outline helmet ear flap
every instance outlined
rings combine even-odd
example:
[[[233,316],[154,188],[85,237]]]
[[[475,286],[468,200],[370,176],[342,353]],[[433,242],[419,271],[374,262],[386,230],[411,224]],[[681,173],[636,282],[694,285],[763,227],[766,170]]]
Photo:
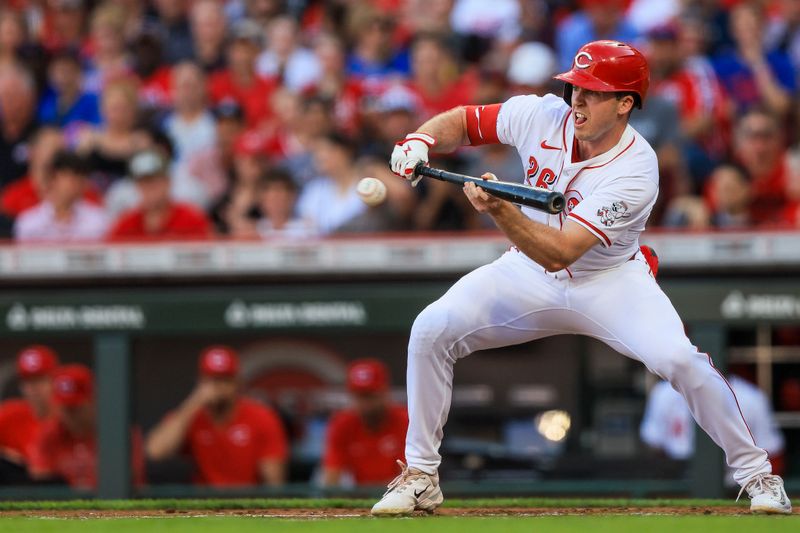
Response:
[[[573,90],[573,86],[569,83],[565,83],[562,95],[564,100],[568,106],[572,107],[571,100]]]

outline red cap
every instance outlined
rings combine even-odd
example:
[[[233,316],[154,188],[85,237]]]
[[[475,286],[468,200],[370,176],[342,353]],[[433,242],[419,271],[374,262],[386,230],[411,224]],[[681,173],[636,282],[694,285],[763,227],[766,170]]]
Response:
[[[93,375],[90,369],[84,365],[76,364],[61,366],[56,372],[53,381],[53,397],[56,404],[66,406],[76,406],[85,404],[91,402],[93,397]]]
[[[348,371],[347,380],[348,389],[352,392],[356,393],[369,392],[379,392],[387,390],[389,386],[389,373],[385,364],[375,359],[361,359],[353,362],[350,366]]]
[[[235,155],[242,156],[251,156],[264,155],[266,148],[266,140],[263,135],[255,131],[247,131],[239,136],[236,140],[233,148]]]
[[[20,379],[25,379],[49,375],[55,370],[58,365],[58,359],[53,350],[46,346],[42,345],[33,345],[25,348],[19,352],[17,360],[17,371]]]
[[[572,105],[570,100],[573,86],[600,92],[632,92],[638,96],[637,106],[641,108],[648,90],[650,73],[646,59],[642,53],[630,45],[618,41],[602,40],[588,43],[581,48],[575,56],[571,70],[554,76],[555,78],[566,83],[564,97],[568,105]]]
[[[199,371],[201,375],[215,377],[223,376],[228,377],[233,377],[237,375],[239,370],[239,359],[237,354],[232,348],[225,346],[212,346],[205,349],[200,356],[199,365]]]

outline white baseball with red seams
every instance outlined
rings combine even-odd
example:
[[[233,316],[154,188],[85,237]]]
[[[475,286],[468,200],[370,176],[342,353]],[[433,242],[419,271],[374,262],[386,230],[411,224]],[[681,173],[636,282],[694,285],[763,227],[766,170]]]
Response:
[[[373,207],[382,204],[386,198],[387,190],[385,184],[377,178],[369,177],[365,177],[358,182],[356,190],[362,201],[368,205]]]
[[[489,142],[500,142],[517,147],[529,183],[565,193],[568,209],[558,216],[523,207],[528,218],[559,229],[568,217],[595,235],[598,243],[568,268],[552,274],[516,249],[463,277],[446,294],[426,308],[415,321],[410,335],[407,377],[409,417],[406,452],[409,467],[433,475],[441,462],[439,450],[450,406],[454,363],[475,351],[506,346],[558,334],[582,334],[601,340],[622,354],[644,363],[648,369],[668,381],[684,396],[697,422],[724,451],[740,485],[757,475],[772,472],[766,452],[756,446],[730,386],[713,366],[709,357],[693,346],[676,311],[653,277],[639,249],[639,239],[658,193],[658,168],[655,152],[634,129],[628,125],[616,146],[605,153],[577,163],[571,162],[574,139],[570,108],[560,96],[517,96],[500,105],[467,108],[477,116],[471,121],[475,139],[490,136]]]

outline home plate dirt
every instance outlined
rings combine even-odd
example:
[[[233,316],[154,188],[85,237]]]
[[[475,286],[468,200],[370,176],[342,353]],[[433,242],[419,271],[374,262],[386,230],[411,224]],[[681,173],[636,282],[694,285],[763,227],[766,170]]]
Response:
[[[233,516],[318,519],[364,517],[370,516],[368,509],[323,508],[305,509],[254,509],[206,510],[165,509],[161,510],[46,510],[0,511],[0,517],[30,517],[76,519],[119,518],[143,518]],[[663,515],[667,516],[688,515],[750,515],[747,506],[730,506],[696,507],[662,506],[640,507],[617,506],[613,507],[503,507],[461,508],[447,507],[439,509],[432,515],[422,513],[418,516],[508,516],[611,515],[637,515],[644,516]]]

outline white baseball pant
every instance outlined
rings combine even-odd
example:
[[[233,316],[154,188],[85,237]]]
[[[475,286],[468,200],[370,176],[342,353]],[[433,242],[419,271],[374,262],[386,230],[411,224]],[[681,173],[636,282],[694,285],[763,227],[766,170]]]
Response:
[[[451,403],[453,368],[456,361],[476,351],[521,343],[557,334],[582,334],[601,340],[620,353],[641,362],[652,372],[671,383],[685,398],[696,421],[725,452],[728,465],[735,470],[734,478],[741,485],[755,475],[772,472],[766,451],[756,446],[731,388],[706,355],[691,344],[676,311],[651,274],[642,254],[616,268],[573,279],[558,279],[518,251],[512,249],[494,262],[479,268],[459,280],[438,300],[422,311],[415,321],[410,334],[407,374],[409,425],[406,444],[406,458],[409,465],[427,473],[434,473],[442,459],[438,452]]]

